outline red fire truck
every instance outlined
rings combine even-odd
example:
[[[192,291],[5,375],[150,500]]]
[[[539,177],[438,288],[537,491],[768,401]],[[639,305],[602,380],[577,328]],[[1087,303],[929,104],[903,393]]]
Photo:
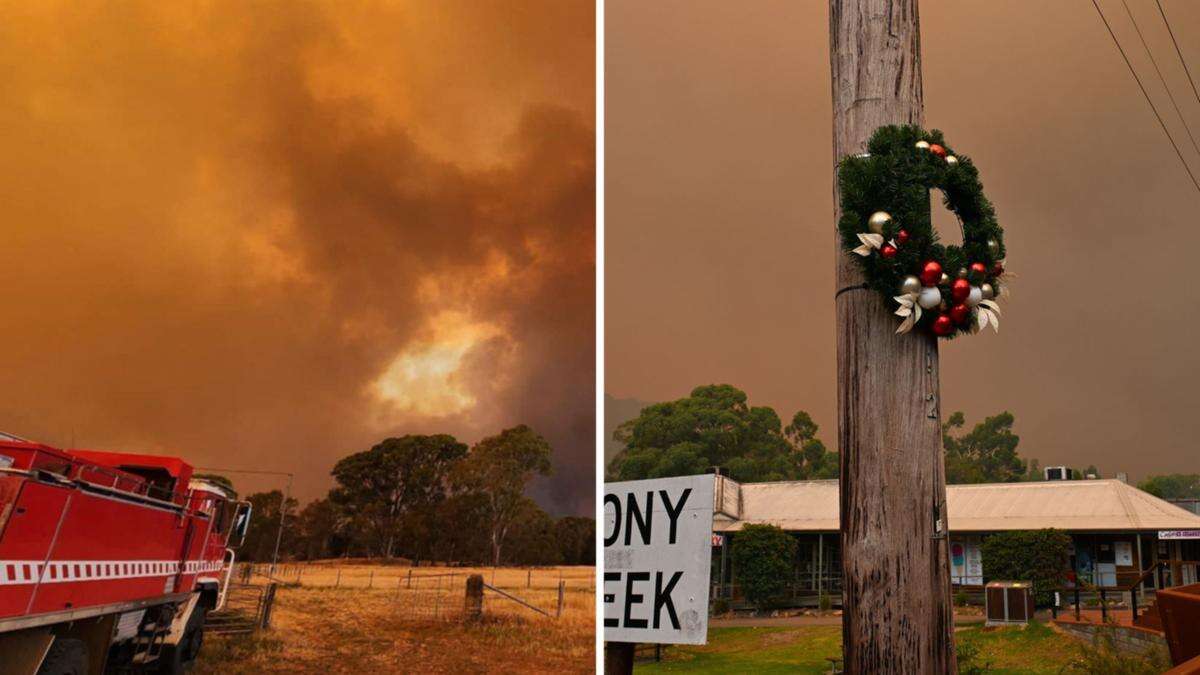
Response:
[[[233,548],[242,541],[249,519],[249,505],[218,484],[193,478],[193,467],[178,458],[122,453],[57,449],[0,433],[0,673],[70,675],[134,672],[179,673],[194,660],[201,646],[205,614],[222,606],[233,563]]]

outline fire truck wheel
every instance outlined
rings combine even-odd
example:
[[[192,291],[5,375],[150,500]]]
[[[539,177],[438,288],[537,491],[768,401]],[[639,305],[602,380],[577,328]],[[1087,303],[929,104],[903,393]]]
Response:
[[[195,660],[198,656],[203,643],[203,630],[206,619],[207,609],[201,608],[197,609],[190,621],[183,643],[185,646],[185,659],[190,662]]]
[[[178,645],[165,647],[159,660],[160,664],[158,671],[161,675],[181,675],[190,669],[198,655],[203,641],[203,629],[206,611],[198,606],[189,618]]]
[[[38,671],[38,675],[87,675],[89,668],[87,650],[84,642],[76,639],[65,639],[59,638],[54,641]]]

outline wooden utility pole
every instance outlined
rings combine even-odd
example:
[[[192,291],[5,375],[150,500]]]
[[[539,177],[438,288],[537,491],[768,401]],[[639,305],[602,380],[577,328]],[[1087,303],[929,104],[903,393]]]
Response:
[[[896,335],[897,320],[878,292],[854,288],[864,282],[856,263],[842,250],[835,229],[838,402],[838,433],[841,456],[840,505],[844,610],[843,620],[844,664],[846,673],[952,673],[956,671],[945,519],[945,481],[940,428],[938,353],[936,338],[922,331]],[[923,108],[918,0],[830,0],[830,34],[834,161],[865,151],[867,140],[877,127],[889,124],[923,124]]]

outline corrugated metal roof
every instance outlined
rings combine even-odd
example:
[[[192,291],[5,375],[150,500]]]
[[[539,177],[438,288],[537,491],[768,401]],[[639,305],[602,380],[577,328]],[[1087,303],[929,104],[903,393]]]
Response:
[[[950,531],[955,532],[985,532],[1007,530],[1051,528],[1066,530],[1141,530],[1200,529],[1199,516],[1117,480],[1083,480],[964,485],[947,486],[947,508]],[[838,481],[828,480],[740,484],[740,519],[719,516],[714,519],[714,531],[736,531],[745,523],[770,523],[788,530],[833,532],[838,530]]]

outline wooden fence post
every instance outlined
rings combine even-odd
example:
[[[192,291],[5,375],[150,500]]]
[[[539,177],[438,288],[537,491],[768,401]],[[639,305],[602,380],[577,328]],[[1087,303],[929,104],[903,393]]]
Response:
[[[271,613],[276,592],[277,584],[274,582],[270,582],[264,591],[262,611],[261,615],[260,628],[265,629],[269,628]]]
[[[560,618],[561,616],[564,604],[564,594],[565,582],[560,579],[558,586],[557,609],[556,614],[556,618]]]
[[[411,590],[412,584],[412,570],[411,567],[408,571],[407,578],[407,588]]]
[[[482,612],[484,585],[482,574],[471,574],[466,581],[466,592],[464,609],[465,613],[465,618],[467,622],[476,622],[480,620]]]
[[[530,569],[531,570],[527,570],[527,589],[532,587],[531,586],[531,578],[532,570]]]
[[[436,577],[435,600],[435,606],[434,619],[438,618],[440,607],[440,603],[441,577],[440,575]]]
[[[374,571],[372,568],[369,572],[368,590],[369,589],[373,587],[373,581]]]
[[[336,569],[335,588],[341,587],[340,586],[341,569],[340,567]]]

